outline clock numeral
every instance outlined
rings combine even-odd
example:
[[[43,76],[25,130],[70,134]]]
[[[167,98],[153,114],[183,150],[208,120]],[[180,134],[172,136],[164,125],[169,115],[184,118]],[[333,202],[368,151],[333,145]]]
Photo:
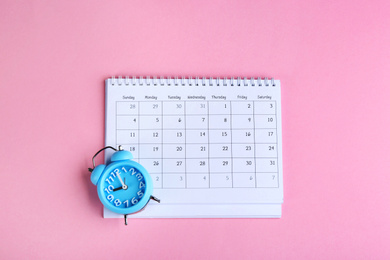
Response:
[[[117,207],[121,205],[123,203],[118,199],[117,198],[114,202],[115,206],[117,206]]]
[[[119,169],[115,169],[114,172],[109,173],[113,176],[112,177],[116,178],[115,177],[119,174],[120,174],[120,170]]]
[[[126,173],[127,171],[124,166],[123,168],[122,166],[122,170]]]
[[[109,184],[111,184],[111,182],[114,182],[114,178],[118,176],[119,173],[120,175],[120,171],[119,169],[115,169],[114,171],[110,173],[111,177],[110,175],[107,179],[104,180]]]
[[[137,195],[140,197],[138,198],[142,198],[144,194],[141,190],[137,192]]]
[[[123,203],[125,204],[125,207],[129,207],[129,200],[125,200]]]
[[[139,189],[143,188],[144,186],[145,188],[145,184],[141,181],[139,185]]]
[[[133,198],[132,198],[131,202],[133,205],[139,202],[138,201],[135,197]]]
[[[114,199],[114,196],[112,195],[108,195],[107,198],[111,203]]]
[[[104,189],[109,195],[111,191],[113,191],[114,188],[113,185],[109,185],[108,187]]]
[[[111,184],[110,180],[111,181],[113,182],[114,180],[112,176],[109,176],[108,179],[105,180],[109,182],[109,184]]]
[[[136,174],[136,170],[134,168],[130,168],[132,169],[129,169],[129,171],[131,174],[132,175]]]
[[[143,178],[142,174],[140,173],[139,172],[136,176],[138,179],[138,181],[142,180]]]

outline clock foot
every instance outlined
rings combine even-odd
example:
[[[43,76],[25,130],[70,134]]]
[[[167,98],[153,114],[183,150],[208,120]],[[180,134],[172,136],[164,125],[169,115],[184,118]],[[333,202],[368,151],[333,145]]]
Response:
[[[151,199],[159,203],[160,203],[160,199],[157,198],[152,195],[151,197],[150,195],[150,199]]]
[[[125,226],[126,224],[127,226],[127,215],[124,215]]]

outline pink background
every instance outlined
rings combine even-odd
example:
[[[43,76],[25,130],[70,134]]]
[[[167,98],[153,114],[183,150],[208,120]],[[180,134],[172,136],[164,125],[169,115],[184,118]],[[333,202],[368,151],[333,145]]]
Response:
[[[120,259],[124,258],[189,259],[390,259],[390,221],[390,101],[390,1],[149,1],[26,1],[2,0],[0,4],[0,114],[1,121],[0,140],[1,189],[0,204],[0,259],[83,259]],[[283,141],[285,200],[282,219],[133,219],[126,228],[122,219],[104,219],[95,186],[90,183],[88,169],[93,154],[104,145],[104,79],[113,75],[160,76],[259,76],[280,78],[282,85]]]

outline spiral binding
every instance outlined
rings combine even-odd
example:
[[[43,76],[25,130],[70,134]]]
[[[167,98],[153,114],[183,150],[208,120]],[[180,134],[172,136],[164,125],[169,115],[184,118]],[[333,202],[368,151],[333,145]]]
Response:
[[[220,77],[215,78],[211,77],[208,78],[204,77],[194,77],[196,78],[188,77],[173,77],[175,78],[167,77],[152,77],[148,76],[144,78],[143,76],[137,77],[133,76],[131,78],[127,76],[123,78],[122,76],[114,77],[114,76],[108,79],[109,84],[114,85],[123,86],[121,85],[129,86],[133,85],[148,86],[186,86],[184,85],[194,86],[244,86],[242,87],[255,86],[266,87],[271,86],[275,87],[276,86],[274,78],[268,79],[267,77],[263,78],[263,79],[259,77],[255,78],[253,77],[249,78],[245,77],[244,78],[238,77],[237,78],[231,77],[229,78],[225,77],[221,79]]]

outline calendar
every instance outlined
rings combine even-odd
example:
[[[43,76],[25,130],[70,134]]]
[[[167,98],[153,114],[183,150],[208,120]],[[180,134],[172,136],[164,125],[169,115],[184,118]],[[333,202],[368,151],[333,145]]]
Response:
[[[105,142],[106,146],[122,147],[132,153],[135,161],[144,166],[153,179],[154,189],[153,194],[161,200],[161,204],[150,204],[142,212],[132,217],[181,217],[185,218],[240,217],[281,217],[281,207],[283,199],[282,147],[281,108],[280,81],[272,79],[250,78],[153,78],[120,77],[106,79],[106,95]],[[104,217],[123,217],[105,209]],[[106,152],[106,157],[110,158],[110,152]]]

